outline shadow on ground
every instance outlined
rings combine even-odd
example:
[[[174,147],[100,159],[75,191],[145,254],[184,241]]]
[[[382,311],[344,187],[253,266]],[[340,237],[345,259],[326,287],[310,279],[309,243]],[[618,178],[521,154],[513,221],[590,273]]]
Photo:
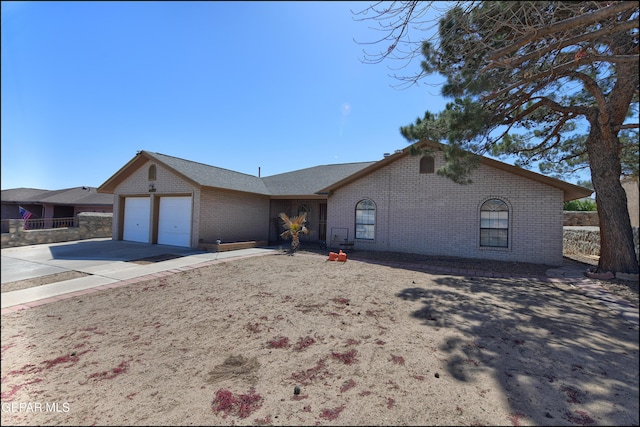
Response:
[[[170,256],[179,257],[201,253],[205,252],[184,247],[161,245],[155,245],[124,241],[104,240],[102,241],[76,241],[61,245],[54,245],[49,247],[50,252],[53,259],[78,260],[100,260],[121,261],[144,260],[151,260],[155,257],[165,257]]]
[[[475,371],[490,369],[504,390],[515,413],[527,414],[536,425],[580,425],[601,424],[589,414],[611,411],[622,425],[638,425],[638,328],[605,309],[598,302],[569,287],[563,288],[540,281],[447,276],[433,278],[440,288],[407,288],[396,295],[403,300],[422,302],[422,307],[411,314],[427,328],[450,328],[462,333],[465,339],[461,340],[458,333],[438,350],[447,355],[449,374],[461,381],[470,379]]]

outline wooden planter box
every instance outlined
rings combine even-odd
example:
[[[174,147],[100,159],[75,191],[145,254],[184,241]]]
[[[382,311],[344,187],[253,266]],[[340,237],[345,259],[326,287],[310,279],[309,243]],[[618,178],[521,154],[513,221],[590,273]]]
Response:
[[[268,242],[266,241],[246,241],[242,242],[238,242],[220,243],[221,244],[213,243],[200,243],[198,246],[199,249],[211,252],[221,252],[228,251],[251,248],[262,246],[267,246]]]

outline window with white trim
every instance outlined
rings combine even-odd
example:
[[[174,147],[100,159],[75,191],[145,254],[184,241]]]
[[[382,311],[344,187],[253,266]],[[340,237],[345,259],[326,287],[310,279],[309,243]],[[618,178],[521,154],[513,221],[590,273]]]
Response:
[[[506,203],[499,199],[490,199],[483,203],[480,210],[480,247],[492,247],[507,248],[509,244],[508,238],[509,232],[509,209]]]
[[[374,202],[368,199],[363,199],[356,204],[355,215],[355,238],[358,239],[373,240],[375,236],[375,206]]]

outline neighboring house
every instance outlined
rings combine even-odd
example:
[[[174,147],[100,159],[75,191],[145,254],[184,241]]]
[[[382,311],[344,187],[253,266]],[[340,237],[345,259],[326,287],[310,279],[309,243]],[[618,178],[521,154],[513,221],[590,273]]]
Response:
[[[97,187],[76,187],[59,190],[47,190],[27,188],[20,188],[1,190],[1,219],[20,219],[19,206],[31,211],[33,219],[66,218],[71,218],[82,212],[102,212],[109,213],[113,212],[113,197],[97,192]]]
[[[319,166],[262,178],[148,151],[141,151],[98,188],[98,192],[114,194],[113,239],[194,247],[203,242],[277,241],[282,230],[278,216],[282,211],[293,217],[306,211],[311,234],[307,240],[326,241],[329,247],[346,242],[353,243],[353,249],[409,252],[445,256],[457,256],[558,265],[562,263],[562,202],[591,195],[591,190],[483,157],[479,168],[471,174],[472,184],[460,185],[433,172],[444,162],[436,144],[434,156],[411,156],[407,148],[386,156],[380,161]]]

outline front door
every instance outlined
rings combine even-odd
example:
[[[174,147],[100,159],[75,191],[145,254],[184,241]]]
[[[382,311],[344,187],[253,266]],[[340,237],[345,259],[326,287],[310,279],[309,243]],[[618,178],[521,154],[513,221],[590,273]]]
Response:
[[[326,237],[327,215],[327,203],[320,203],[319,208],[318,234],[318,239],[321,241],[326,241]]]

